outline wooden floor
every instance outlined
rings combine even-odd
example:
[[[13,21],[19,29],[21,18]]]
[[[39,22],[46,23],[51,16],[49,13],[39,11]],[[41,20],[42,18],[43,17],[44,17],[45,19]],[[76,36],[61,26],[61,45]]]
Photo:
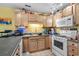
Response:
[[[23,56],[54,56],[54,54],[49,50],[45,50],[41,51],[32,53],[28,53],[27,51],[27,53],[23,53]]]

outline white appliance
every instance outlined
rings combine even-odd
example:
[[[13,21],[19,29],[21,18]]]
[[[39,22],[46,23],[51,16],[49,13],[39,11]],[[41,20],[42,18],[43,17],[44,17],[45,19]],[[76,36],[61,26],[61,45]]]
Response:
[[[59,27],[69,26],[73,26],[73,15],[69,16],[56,20],[56,26]]]
[[[57,55],[58,56],[67,56],[67,39],[63,37],[56,36],[52,36],[52,50],[53,54]]]

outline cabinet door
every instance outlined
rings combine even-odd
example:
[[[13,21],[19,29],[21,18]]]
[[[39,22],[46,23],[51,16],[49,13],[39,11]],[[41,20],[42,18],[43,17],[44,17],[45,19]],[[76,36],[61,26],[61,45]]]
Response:
[[[45,43],[46,42],[45,46],[46,44],[46,49],[48,49],[49,48],[52,53],[52,37],[51,36],[47,36],[46,39]]]
[[[27,43],[29,43],[28,39],[29,41],[29,38],[23,38],[23,52],[25,52],[29,51],[29,44]]]
[[[60,11],[56,13],[53,18],[54,19],[53,22],[53,26],[56,27],[56,20],[60,20],[62,17],[62,11]]]
[[[63,17],[68,16],[73,14],[72,5],[67,7],[63,10]]]
[[[47,16],[42,16],[42,20],[44,28],[45,27],[47,27]]]
[[[32,52],[37,51],[37,39],[29,39],[29,51]]]
[[[36,22],[36,16],[33,14],[29,14],[29,22]]]
[[[57,20],[61,19],[62,17],[62,11],[60,11],[56,13],[54,19]]]
[[[76,11],[75,15],[76,13],[75,18],[76,24],[79,25],[79,4],[77,4],[76,7],[75,11],[76,9],[75,13]]]
[[[36,15],[36,22],[43,24],[42,21],[43,20],[41,15]]]
[[[15,26],[16,25],[17,26],[21,25],[21,21],[22,23],[21,18],[21,14],[19,13],[20,14],[16,14]]]
[[[49,39],[50,41],[49,37],[46,37],[46,48],[50,48],[50,42]]]
[[[21,17],[22,23],[22,25],[27,26],[28,26],[28,13],[24,14],[22,14],[22,19]]]
[[[45,39],[43,38],[39,38],[38,41],[38,50],[42,50],[45,49]]]
[[[47,21],[46,19],[47,23],[46,21],[47,24],[47,27],[52,27],[53,25],[53,16],[48,16]]]

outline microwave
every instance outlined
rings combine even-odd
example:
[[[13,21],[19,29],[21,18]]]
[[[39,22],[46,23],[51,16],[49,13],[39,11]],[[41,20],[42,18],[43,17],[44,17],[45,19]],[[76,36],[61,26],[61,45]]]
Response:
[[[73,15],[69,16],[56,20],[56,27],[62,27],[67,26],[65,27],[69,26],[73,26],[74,25],[73,22]]]

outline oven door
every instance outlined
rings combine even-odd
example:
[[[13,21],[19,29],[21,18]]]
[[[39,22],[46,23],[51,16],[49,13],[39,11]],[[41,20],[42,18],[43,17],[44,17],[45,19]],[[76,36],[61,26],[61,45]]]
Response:
[[[53,41],[53,49],[55,50],[62,55],[67,56],[67,39],[65,38],[60,37],[56,37]]]

